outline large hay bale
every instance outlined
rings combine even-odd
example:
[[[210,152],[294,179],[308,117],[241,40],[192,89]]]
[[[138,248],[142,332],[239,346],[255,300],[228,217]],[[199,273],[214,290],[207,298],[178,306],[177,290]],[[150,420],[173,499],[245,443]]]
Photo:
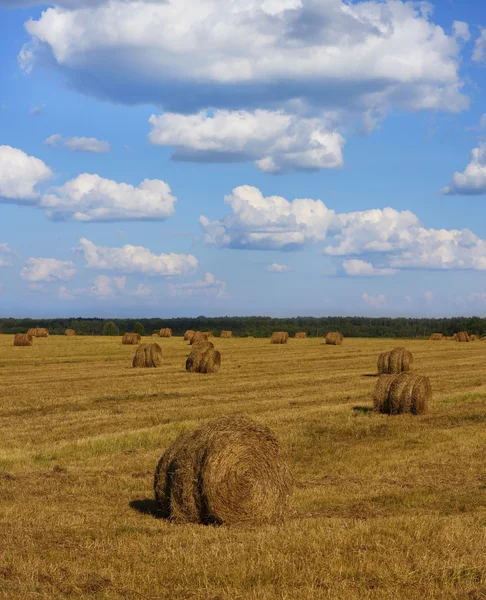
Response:
[[[381,353],[378,358],[377,364],[378,374],[399,374],[403,372],[409,372],[413,370],[414,359],[411,352],[402,347],[398,347],[391,351],[382,353]]]
[[[424,376],[410,373],[401,373],[397,375],[381,375],[378,380],[373,397],[374,408],[381,413],[386,414],[400,414],[405,413],[418,414],[422,414],[426,412],[432,396],[432,390],[429,378]]]
[[[340,345],[343,343],[343,339],[344,339],[343,335],[338,332],[331,332],[326,335],[325,343],[331,345]]]
[[[165,338],[171,338],[172,336],[172,329],[168,328],[164,328],[160,330],[160,337]]]
[[[273,332],[270,340],[272,345],[273,344],[287,344],[288,340],[288,336],[289,337],[287,332]]]
[[[41,338],[47,338],[49,337],[49,333],[48,329],[44,328],[32,328],[28,330],[27,335],[31,335],[32,337]]]
[[[135,345],[140,343],[142,338],[141,338],[140,334],[136,333],[125,333],[122,338],[122,344],[125,345]]]
[[[160,345],[156,343],[151,343],[147,344],[141,344],[137,349],[132,362],[132,366],[135,368],[156,368],[162,366],[163,362],[163,354]]]
[[[228,339],[233,337],[232,331],[224,330],[220,332],[222,333],[221,334],[220,337],[223,338]]]
[[[76,332],[72,329],[66,329],[65,334],[63,335],[68,336],[76,336]]]
[[[190,372],[205,373],[213,373],[218,372],[221,364],[221,355],[219,351],[215,350],[214,345],[210,342],[202,342],[194,345],[190,354],[186,362],[186,370]]]
[[[445,340],[445,336],[443,334],[439,333],[435,333],[431,335],[429,339],[432,341],[441,341]]]
[[[190,341],[192,338],[195,332],[192,330],[187,330],[184,335],[184,341]]]
[[[211,339],[215,337],[214,333],[212,332],[203,332],[203,334],[207,336],[207,339]]]
[[[14,337],[14,346],[32,346],[33,344],[33,336],[27,333],[28,334],[16,334]]]
[[[307,337],[307,336],[306,332],[298,332],[295,334],[295,338],[298,339],[306,339]]]
[[[477,341],[478,341],[478,336],[474,334],[469,336],[469,340],[470,342]]]
[[[278,442],[270,429],[255,422],[244,416],[223,416],[201,426],[191,433],[182,433],[163,455],[156,468],[154,483],[155,498],[163,515],[178,523],[193,523],[227,525],[243,523],[250,524],[263,524],[281,522],[286,515],[293,485],[291,474],[281,454]]]
[[[193,345],[200,343],[202,343],[208,341],[209,336],[207,332],[202,332],[196,331],[190,340],[190,344]]]
[[[455,335],[455,341],[463,343],[465,342],[469,342],[470,340],[468,335],[467,332],[460,332],[456,334]]]

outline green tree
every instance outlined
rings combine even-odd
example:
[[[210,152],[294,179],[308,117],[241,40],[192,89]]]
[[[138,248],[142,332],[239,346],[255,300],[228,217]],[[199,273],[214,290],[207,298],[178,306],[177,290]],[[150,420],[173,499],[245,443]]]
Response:
[[[133,329],[134,333],[137,333],[142,336],[145,336],[145,329],[142,323],[138,322],[136,322]]]
[[[105,336],[117,336],[120,334],[119,329],[112,321],[104,323],[103,332]]]

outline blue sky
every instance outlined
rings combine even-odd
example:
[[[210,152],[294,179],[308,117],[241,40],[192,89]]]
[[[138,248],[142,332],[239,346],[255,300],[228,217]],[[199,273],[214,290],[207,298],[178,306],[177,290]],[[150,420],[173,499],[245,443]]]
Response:
[[[486,9],[483,2],[468,0],[427,3],[325,0],[65,0],[49,3],[25,0],[0,0],[0,239],[0,313],[4,316],[50,316],[315,315],[434,316],[484,314],[486,307]]]

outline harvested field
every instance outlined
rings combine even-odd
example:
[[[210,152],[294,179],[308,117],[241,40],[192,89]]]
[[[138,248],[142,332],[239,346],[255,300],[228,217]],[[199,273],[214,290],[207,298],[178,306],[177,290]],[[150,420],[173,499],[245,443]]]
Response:
[[[164,339],[163,369],[132,369],[133,347],[121,345],[120,338],[78,336],[75,344],[63,335],[52,337],[27,349],[13,347],[12,334],[0,337],[0,432],[0,599],[153,600],[411,600],[478,600],[486,594],[486,476],[484,466],[486,407],[486,382],[483,368],[486,344],[432,344],[428,341],[346,339],[344,346],[322,346],[322,339],[292,340],[277,348],[266,339],[218,339],[217,345],[224,358],[224,368],[210,377],[196,377],[184,369],[189,347],[178,337]],[[156,463],[181,432],[190,432],[215,417],[242,413],[274,431],[296,483],[284,525],[232,526],[175,525],[154,516],[153,480]],[[414,354],[416,371],[431,378],[433,397],[426,415],[381,415],[372,410],[377,356],[395,346],[405,346]]]

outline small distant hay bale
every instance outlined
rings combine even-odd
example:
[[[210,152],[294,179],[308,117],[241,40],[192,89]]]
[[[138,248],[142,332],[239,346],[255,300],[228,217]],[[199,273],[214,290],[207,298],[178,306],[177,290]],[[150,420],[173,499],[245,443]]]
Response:
[[[165,338],[171,338],[172,336],[172,329],[168,328],[164,328],[160,330],[160,337]]]
[[[159,333],[154,333],[153,332],[152,337],[160,337]]]
[[[486,336],[484,336],[480,338],[480,341],[486,341]]]
[[[382,353],[381,353],[378,358],[377,364],[378,374],[399,374],[403,372],[411,372],[413,369],[414,358],[411,352],[402,347],[398,347],[391,351]]]
[[[214,333],[212,332],[203,332],[207,337],[207,339],[211,339],[215,337]]]
[[[470,336],[469,335],[469,340],[470,342],[477,341],[478,341],[478,336],[474,334]]]
[[[432,341],[442,341],[446,339],[444,335],[440,333],[435,333],[431,335],[429,339]]]
[[[195,332],[192,330],[187,330],[184,335],[184,341],[190,341],[192,338]]]
[[[338,332],[331,332],[326,335],[325,343],[329,345],[342,345],[344,339],[343,335]]]
[[[393,415],[407,413],[418,415],[426,412],[428,408],[428,404],[432,397],[432,390],[429,378],[425,376],[408,373],[403,373],[396,375],[381,375],[377,382],[373,397],[374,409],[380,413]]]
[[[177,523],[197,523],[209,525],[266,524],[282,522],[288,511],[288,505],[293,486],[291,473],[281,453],[278,441],[270,429],[255,422],[244,416],[223,416],[201,426],[191,433],[182,433],[166,451],[157,465],[154,481],[155,498],[162,515]]]
[[[232,331],[224,330],[220,332],[222,333],[221,334],[220,337],[223,338],[228,339],[233,337]]]
[[[132,362],[133,368],[156,368],[162,366],[163,362],[163,354],[160,345],[156,343],[151,343],[149,344],[141,344],[137,349]]]
[[[141,342],[141,338],[140,334],[136,333],[125,333],[122,338],[122,344],[125,345],[135,345],[140,343]]]
[[[68,336],[76,336],[76,334],[75,330],[71,329],[66,329],[65,334],[63,335]]]
[[[27,333],[28,334],[16,334],[14,337],[14,346],[32,346],[33,344],[33,337],[32,335]]]
[[[468,332],[460,332],[454,335],[454,337],[455,341],[463,343],[471,341],[470,340],[470,339],[467,333]]]
[[[191,353],[186,362],[186,370],[190,372],[205,373],[214,373],[218,372],[221,364],[221,355],[219,351],[215,350],[213,342],[203,342],[193,345]]]
[[[44,328],[32,328],[28,330],[27,335],[31,335],[32,337],[41,338],[47,338],[49,337],[49,333],[48,329]]]
[[[270,340],[271,344],[287,344],[288,340],[288,336],[289,337],[287,332],[273,332]]]
[[[306,332],[298,332],[295,334],[295,338],[298,339],[306,339],[307,337],[307,336]]]
[[[200,343],[202,343],[208,341],[209,337],[208,333],[206,332],[202,332],[196,331],[198,332],[194,332],[194,334],[190,340],[190,344],[193,345]]]

